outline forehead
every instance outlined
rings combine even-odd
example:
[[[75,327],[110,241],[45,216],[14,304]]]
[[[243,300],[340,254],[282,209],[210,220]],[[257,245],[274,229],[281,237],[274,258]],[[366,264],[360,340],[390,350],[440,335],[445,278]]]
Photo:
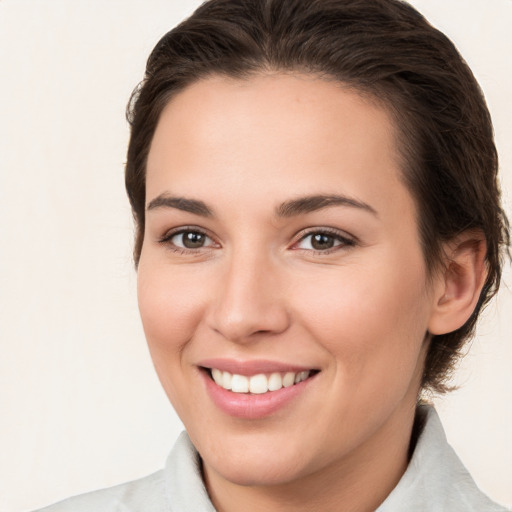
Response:
[[[381,141],[384,135],[387,139],[389,151],[395,152],[394,136],[395,130],[391,116],[384,106],[384,102],[365,92],[357,90],[341,82],[319,78],[315,75],[299,74],[268,73],[256,74],[244,79],[239,79],[216,75],[194,82],[172,98],[162,112],[157,130],[163,125],[180,124],[180,132],[190,140],[206,143],[215,142],[218,148],[224,142],[222,128],[242,128],[241,136],[232,142],[238,142],[250,131],[255,134],[262,128],[277,139],[305,137],[317,142],[331,129],[331,135],[345,138],[358,135],[359,128]]]
[[[325,193],[338,186],[338,192],[355,197],[362,193],[379,197],[383,201],[392,201],[398,187],[402,187],[394,124],[388,112],[376,102],[339,83],[308,75],[268,74],[241,80],[216,76],[196,82],[182,91],[172,99],[163,111],[150,148],[147,169],[147,201],[169,188],[185,195],[204,194],[222,199],[222,191],[257,197],[259,192],[270,195],[281,190],[283,194]],[[288,190],[282,190],[284,182]]]

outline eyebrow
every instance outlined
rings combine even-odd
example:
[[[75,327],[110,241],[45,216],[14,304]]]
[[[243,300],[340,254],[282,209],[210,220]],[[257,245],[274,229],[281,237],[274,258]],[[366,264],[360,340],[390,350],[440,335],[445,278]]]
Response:
[[[148,211],[160,208],[173,208],[194,214],[205,217],[213,217],[213,212],[203,201],[179,197],[175,197],[163,194],[150,201],[147,207],[147,211]]]
[[[350,197],[339,195],[314,195],[297,198],[283,203],[277,208],[277,216],[282,217],[291,217],[297,215],[313,212],[325,208],[333,206],[345,206],[360,209],[368,212],[378,217],[377,211],[368,204]]]
[[[360,209],[368,212],[378,217],[377,211],[368,204],[350,197],[339,195],[313,195],[298,198],[281,203],[276,210],[276,216],[287,218],[302,214],[310,213],[321,209],[333,206],[342,206]],[[206,217],[213,217],[213,211],[208,207],[206,203],[200,200],[170,196],[166,194],[161,194],[150,202],[147,207],[147,211],[162,208],[173,208],[201,216]]]

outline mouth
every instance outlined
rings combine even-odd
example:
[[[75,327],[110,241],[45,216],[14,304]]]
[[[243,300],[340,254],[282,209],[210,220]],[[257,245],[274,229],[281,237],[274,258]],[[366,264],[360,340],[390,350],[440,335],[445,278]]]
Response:
[[[316,376],[320,373],[319,369],[274,361],[263,360],[240,361],[232,359],[215,359],[203,360],[198,366],[204,382],[207,394],[219,410],[231,417],[246,420],[259,420],[289,411],[293,404],[300,404],[296,397],[310,396],[311,390],[318,389],[312,381],[317,381]]]
[[[311,378],[319,372],[313,369],[309,370],[265,373],[260,373],[252,375],[243,375],[215,368],[202,368],[215,383],[219,387],[232,393],[243,394],[261,395],[271,393],[294,386]]]

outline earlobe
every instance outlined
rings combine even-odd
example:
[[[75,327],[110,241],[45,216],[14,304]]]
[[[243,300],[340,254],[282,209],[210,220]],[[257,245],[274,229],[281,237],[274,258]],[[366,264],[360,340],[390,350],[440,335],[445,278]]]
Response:
[[[466,231],[445,246],[445,252],[446,258],[444,270],[439,274],[436,288],[432,313],[429,324],[429,332],[434,335],[445,334],[454,331],[463,326],[470,317],[477,305],[487,273],[485,260],[487,245],[482,231]]]

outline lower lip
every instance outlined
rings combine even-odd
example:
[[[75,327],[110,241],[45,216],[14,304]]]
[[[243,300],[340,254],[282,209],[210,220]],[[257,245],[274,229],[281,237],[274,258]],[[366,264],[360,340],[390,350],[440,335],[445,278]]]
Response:
[[[304,392],[314,377],[310,377],[306,380],[288,387],[284,387],[279,390],[260,394],[238,393],[226,390],[215,383],[207,373],[206,371],[200,371],[205,382],[206,388],[209,395],[216,406],[225,413],[233,417],[248,419],[256,419],[263,418],[279,411],[291,402],[300,394]]]

